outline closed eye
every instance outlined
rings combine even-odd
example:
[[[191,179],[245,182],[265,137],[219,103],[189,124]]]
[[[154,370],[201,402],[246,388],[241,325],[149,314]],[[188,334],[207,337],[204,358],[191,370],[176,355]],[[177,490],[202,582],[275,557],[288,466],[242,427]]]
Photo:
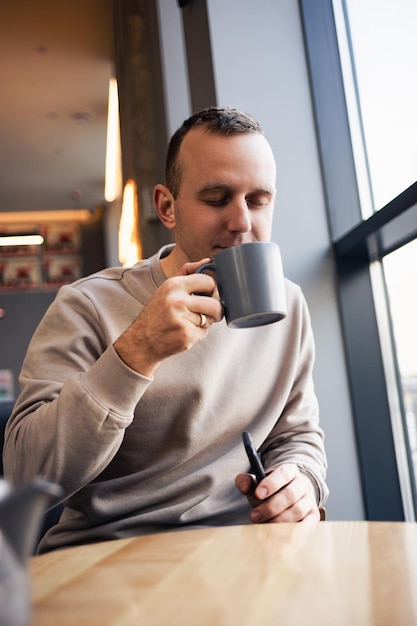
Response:
[[[230,202],[232,195],[228,187],[216,186],[217,187],[205,189],[200,191],[199,195],[199,200],[206,204],[210,206],[216,206],[221,207],[226,206],[228,202]]]
[[[205,204],[209,205],[210,206],[216,206],[221,207],[226,206],[229,201],[229,198],[223,198],[213,199],[209,198],[211,199],[206,199],[204,200]]]
[[[229,187],[216,185],[215,187],[206,188],[201,190],[198,195],[199,200],[209,206],[218,207],[224,207],[228,204],[233,201],[234,193]],[[245,196],[245,200],[249,209],[258,209],[269,208],[274,198],[274,192],[262,189],[257,189]]]
[[[269,192],[257,192],[246,197],[246,201],[249,207],[258,208],[265,208],[269,207],[273,199],[273,194]]]

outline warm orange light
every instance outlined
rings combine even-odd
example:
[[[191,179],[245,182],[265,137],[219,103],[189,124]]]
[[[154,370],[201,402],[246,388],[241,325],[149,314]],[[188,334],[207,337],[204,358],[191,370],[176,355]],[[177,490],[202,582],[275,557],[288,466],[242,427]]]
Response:
[[[142,250],[139,233],[139,214],[137,200],[136,186],[134,180],[129,180],[124,187],[122,209],[119,227],[118,241],[119,245],[119,261],[124,266],[130,266],[136,263],[142,256]]]
[[[4,212],[0,212],[0,224],[37,223],[46,223],[58,221],[88,221],[93,217],[93,213],[87,209],[65,209],[61,210],[29,211]]]

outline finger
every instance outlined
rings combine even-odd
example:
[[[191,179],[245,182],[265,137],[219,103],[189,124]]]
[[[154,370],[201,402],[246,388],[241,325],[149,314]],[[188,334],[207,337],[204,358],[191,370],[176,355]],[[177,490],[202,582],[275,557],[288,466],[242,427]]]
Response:
[[[313,506],[315,507],[303,510],[292,507],[284,511],[280,514],[272,518],[267,519],[263,520],[267,523],[316,523],[320,521],[320,514],[317,506]]]
[[[320,514],[315,500],[308,494],[303,491],[294,492],[290,495],[284,493],[285,489],[280,492],[271,496],[268,500],[261,502],[254,510],[252,520],[258,522],[297,522],[302,521],[307,517],[311,515],[316,519],[320,519]]]
[[[205,296],[210,297],[214,294],[216,289],[216,285],[215,281],[213,277],[207,274],[191,274],[186,277],[187,283],[187,289],[190,294],[201,295]]]
[[[219,322],[223,317],[223,308],[219,300],[210,296],[192,294],[187,301],[187,305],[190,311],[199,315],[205,315],[207,319],[208,325],[215,322]],[[200,319],[195,319],[195,324],[200,325]]]
[[[194,274],[198,268],[199,267],[204,264],[212,262],[210,258],[206,258],[196,262],[190,262],[183,265],[179,270],[177,275],[187,275]]]
[[[255,479],[253,475],[247,473],[243,474],[239,474],[236,478],[235,481],[236,486],[243,495],[247,495],[253,493],[255,489],[256,485]]]
[[[195,323],[196,326],[203,329],[203,330],[207,330],[213,322],[215,320],[209,320],[209,318],[203,313],[197,313],[198,316]]]
[[[264,500],[268,498],[273,494],[282,490],[298,477],[300,473],[298,468],[295,464],[290,463],[279,466],[268,474],[259,484],[256,490],[256,495],[260,500]]]

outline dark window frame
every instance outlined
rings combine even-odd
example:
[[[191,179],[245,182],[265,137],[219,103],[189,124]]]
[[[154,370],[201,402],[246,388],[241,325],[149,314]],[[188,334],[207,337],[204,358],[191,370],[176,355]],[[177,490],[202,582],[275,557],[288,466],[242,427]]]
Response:
[[[328,218],[332,239],[337,276],[339,301],[357,444],[367,519],[401,521],[405,518],[381,346],[371,276],[370,262],[382,260],[383,256],[417,238],[417,182],[412,185],[366,221],[362,219],[340,60],[332,0],[299,0],[313,103]],[[416,511],[416,490],[413,471],[409,471]],[[410,467],[410,452],[406,450]],[[398,386],[400,380],[396,369]]]

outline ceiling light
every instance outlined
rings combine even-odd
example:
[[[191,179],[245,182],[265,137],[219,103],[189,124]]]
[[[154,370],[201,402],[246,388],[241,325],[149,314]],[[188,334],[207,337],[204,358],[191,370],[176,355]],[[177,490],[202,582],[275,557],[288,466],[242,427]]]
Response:
[[[34,233],[22,233],[16,234],[9,233],[0,235],[0,247],[11,246],[25,246],[42,245],[44,242],[44,238],[40,234]]]

